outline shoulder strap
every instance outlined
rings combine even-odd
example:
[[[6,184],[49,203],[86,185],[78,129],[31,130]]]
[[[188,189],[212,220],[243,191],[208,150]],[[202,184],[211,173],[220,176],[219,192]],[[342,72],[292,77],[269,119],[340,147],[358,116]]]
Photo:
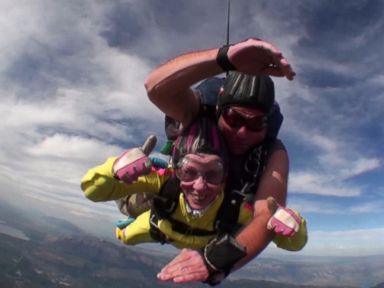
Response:
[[[215,222],[215,227],[219,233],[219,234],[223,234],[227,233],[233,235],[237,233],[242,226],[238,223],[238,218],[240,211],[240,207],[244,200],[244,196],[241,191],[238,191],[234,189],[230,191],[226,191],[223,202],[219,209]]]
[[[243,172],[244,174],[240,182],[240,185],[234,185],[227,182],[224,200],[218,212],[215,225],[220,233],[228,233],[233,235],[237,233],[241,227],[238,220],[241,204],[245,201],[253,204],[255,197],[255,193],[257,190],[261,176],[265,168],[268,159],[270,155],[271,149],[276,140],[273,139],[268,139],[261,145],[252,151],[245,162]]]
[[[170,216],[175,210],[177,206],[179,194],[180,193],[179,186],[179,181],[176,177],[172,176],[163,184],[159,193],[159,194],[154,196],[150,214],[150,234],[152,238],[162,244],[166,243],[170,241],[163,232],[160,231],[157,225],[159,219],[164,219],[170,218]]]
[[[273,147],[277,139],[270,138],[265,140],[262,144],[254,149],[248,156],[244,164],[244,177],[241,178],[242,189],[245,195],[251,195],[255,196],[255,194],[258,188],[261,177],[264,171],[271,153]]]
[[[153,207],[152,209],[159,219],[168,218],[175,210],[177,206],[178,201],[180,192],[180,182],[178,178],[172,175],[162,186],[159,194],[154,197],[153,202]]]

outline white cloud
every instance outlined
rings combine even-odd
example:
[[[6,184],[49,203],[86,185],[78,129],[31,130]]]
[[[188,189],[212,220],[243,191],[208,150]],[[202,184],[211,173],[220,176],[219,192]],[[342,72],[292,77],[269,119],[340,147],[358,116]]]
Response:
[[[345,169],[340,172],[341,175],[346,175],[343,177],[347,178],[351,178],[376,169],[380,167],[381,167],[381,161],[378,159],[371,159],[362,158],[358,159],[354,162],[350,163],[350,167]]]
[[[121,151],[119,147],[108,145],[93,139],[85,139],[78,136],[72,136],[57,134],[46,138],[41,142],[33,146],[27,148],[27,153],[36,157],[52,157],[55,159],[70,161],[88,161],[96,156],[98,158],[103,158],[109,155],[118,155]]]
[[[313,252],[317,250],[327,251],[327,255],[346,256],[377,255],[378,251],[384,251],[384,243],[377,240],[384,238],[384,228],[376,228],[374,229],[367,229],[351,230],[330,232],[324,231],[315,231],[310,234],[312,240],[310,245],[307,250],[309,254],[311,249]]]
[[[341,180],[337,176],[330,174],[318,171],[314,169],[316,171],[310,172],[291,172],[289,178],[289,191],[293,193],[297,193],[312,194],[343,197],[348,197],[359,196],[362,192],[361,188],[357,187],[349,187],[342,185]]]
[[[308,215],[310,213],[315,213],[321,216],[322,215],[342,215],[346,217],[353,216],[360,217],[358,216],[364,214],[367,215],[378,215],[384,208],[384,203],[382,199],[368,200],[362,200],[356,202],[359,204],[349,204],[337,201],[331,199],[317,200],[306,200],[295,196],[289,199],[287,206],[295,209],[304,215]]]
[[[298,152],[294,154],[290,153],[292,157],[305,160],[303,167],[297,166],[290,171],[289,186],[289,190],[293,192],[311,194],[346,197],[358,196],[365,192],[361,185],[355,184],[346,184],[346,180],[380,168],[382,161],[378,158],[366,158],[364,147],[360,147],[361,151],[355,146],[351,145],[340,136],[330,136],[322,135],[313,130],[309,125],[314,125],[303,122],[299,123],[296,121],[297,125],[291,125],[288,129],[288,138],[295,138],[295,142],[311,151],[310,155],[303,155]]]
[[[72,190],[89,167],[104,160],[107,156],[119,154],[124,148],[109,143],[117,142],[122,143],[127,141],[134,142],[139,135],[131,133],[138,125],[122,124],[118,121],[129,119],[142,119],[143,126],[158,122],[162,114],[147,100],[143,85],[144,79],[149,69],[146,62],[134,55],[130,55],[109,46],[99,34],[104,13],[108,12],[108,7],[92,2],[56,2],[48,3],[44,1],[26,2],[24,6],[17,6],[11,1],[2,1],[0,5],[4,14],[0,21],[4,24],[0,30],[4,38],[0,61],[3,69],[0,78],[2,84],[0,111],[3,116],[1,151],[1,164],[2,173],[12,179],[16,176],[25,180],[19,184],[24,193],[35,193],[59,190],[58,195],[67,193],[71,194],[79,192]],[[12,78],[6,70],[19,61],[25,61],[24,55],[36,60],[39,66],[30,76],[39,75],[34,83],[39,89],[27,95],[21,93],[21,88],[32,83],[18,78],[24,72],[23,68],[13,71]],[[84,16],[77,5],[86,5]],[[47,89],[46,82],[49,82],[52,89]],[[155,129],[161,127],[159,122]]]
[[[357,206],[351,207],[345,212],[349,213],[348,212],[355,214],[372,214],[372,215],[376,214],[380,214],[380,211],[383,211],[384,207],[384,203],[382,203],[382,199],[378,201],[365,203],[362,203]]]
[[[384,249],[384,243],[377,240],[384,238],[384,228],[377,228],[373,229],[366,229],[337,231],[311,231],[309,232],[307,245],[301,251],[295,252],[295,255],[312,256],[339,256],[343,257],[348,256],[355,256],[380,255]],[[268,254],[275,255],[292,255],[291,253],[278,248],[272,244],[264,252],[267,256]]]

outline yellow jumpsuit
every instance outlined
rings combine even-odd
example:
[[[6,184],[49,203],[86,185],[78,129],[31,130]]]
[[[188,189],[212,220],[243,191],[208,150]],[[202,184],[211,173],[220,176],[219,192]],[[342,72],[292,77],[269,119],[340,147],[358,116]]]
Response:
[[[116,159],[115,157],[111,157],[104,163],[89,170],[83,178],[81,182],[81,187],[86,197],[95,202],[116,200],[131,194],[140,193],[158,194],[165,183],[172,173],[172,169],[167,169],[158,171],[154,171],[147,175],[141,176],[136,181],[129,185],[115,178],[112,171],[112,166]],[[222,203],[224,196],[224,191],[222,190],[215,201],[200,217],[196,217],[187,212],[184,194],[180,191],[179,202],[176,209],[171,216],[174,219],[187,225],[193,229],[197,229],[209,231],[214,231],[214,225],[218,211]],[[150,211],[146,211],[136,218],[137,219],[123,230],[117,230],[117,237],[123,242],[128,245],[133,245],[148,242],[157,242],[150,236]],[[178,248],[187,248],[196,249],[204,247],[215,235],[209,236],[201,236],[181,234],[173,230],[170,221],[161,218],[156,224],[161,232],[167,237],[169,243]],[[305,245],[307,233],[305,221],[302,217],[302,224],[299,232],[292,237],[276,236],[274,240],[279,247],[288,250],[300,250]],[[252,219],[253,215],[253,209],[252,205],[247,205],[244,201],[241,205],[237,223],[244,225]]]

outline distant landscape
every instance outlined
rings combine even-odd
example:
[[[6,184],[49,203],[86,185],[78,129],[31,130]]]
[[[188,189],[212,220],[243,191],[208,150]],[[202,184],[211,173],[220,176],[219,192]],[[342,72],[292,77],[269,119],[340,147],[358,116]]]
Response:
[[[22,288],[47,287],[114,287],[210,287],[200,283],[185,285],[179,285],[161,282],[156,279],[156,274],[167,261],[173,256],[160,250],[124,246],[116,242],[112,242],[87,234],[67,221],[39,216],[25,217],[18,211],[0,205],[0,287],[18,287]],[[310,258],[298,257],[296,261],[261,257],[231,276],[222,283],[220,287],[366,287],[384,287],[384,257],[346,258]]]

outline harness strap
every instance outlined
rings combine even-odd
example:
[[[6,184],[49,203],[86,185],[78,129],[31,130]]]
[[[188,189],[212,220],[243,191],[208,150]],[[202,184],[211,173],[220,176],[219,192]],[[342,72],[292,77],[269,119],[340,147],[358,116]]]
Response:
[[[168,218],[176,209],[179,198],[180,192],[180,182],[178,178],[171,176],[163,185],[158,195],[155,196],[153,200],[152,211],[158,219]]]
[[[268,139],[260,146],[256,148],[250,153],[246,162],[245,163],[243,171],[245,174],[240,181],[240,185],[236,185],[233,183],[227,183],[224,200],[218,212],[216,220],[215,227],[222,233],[227,233],[234,235],[239,231],[242,226],[238,222],[238,218],[240,211],[241,204],[245,201],[249,203],[253,204],[255,199],[255,194],[257,190],[261,176],[265,168],[267,160],[270,154],[271,148],[273,146],[274,140]],[[236,187],[242,187],[240,191]]]
[[[149,232],[151,237],[156,241],[162,244],[168,243],[171,242],[169,238],[168,240],[166,236],[162,231],[161,232],[157,225],[157,219],[155,219],[155,215],[151,208],[150,223],[150,228]]]
[[[171,177],[165,182],[160,191],[159,195],[155,196],[151,210],[150,221],[150,234],[153,239],[163,244],[171,241],[171,239],[167,238],[165,234],[159,230],[157,224],[159,220],[164,219],[170,222],[172,226],[172,230],[181,234],[187,235],[198,236],[210,236],[218,234],[216,230],[212,231],[190,227],[186,224],[171,217],[172,214],[176,209],[179,199],[180,192],[179,179],[175,177]]]
[[[171,217],[166,217],[168,218],[163,218],[165,219],[171,223],[172,229],[172,230],[181,234],[195,236],[212,236],[217,234],[216,230],[211,231],[197,228],[192,228],[186,224]],[[151,231],[154,230],[155,234],[155,238],[151,235],[157,241],[160,233],[160,237],[164,242],[169,242],[169,239],[167,240],[163,232],[160,231],[157,225],[158,221],[160,220],[157,216],[153,211],[151,211],[150,224]]]
[[[215,222],[215,228],[222,234],[226,233],[234,235],[239,231],[242,226],[238,222],[238,217],[240,212],[240,208],[242,203],[244,199],[244,196],[234,189],[231,193],[226,193],[222,204],[218,211],[217,216]]]
[[[171,217],[167,219],[167,220],[171,222],[173,230],[179,233],[187,235],[200,236],[210,236],[218,234],[216,233],[218,232],[214,230],[212,231],[196,228],[192,228],[186,224],[175,219]]]

